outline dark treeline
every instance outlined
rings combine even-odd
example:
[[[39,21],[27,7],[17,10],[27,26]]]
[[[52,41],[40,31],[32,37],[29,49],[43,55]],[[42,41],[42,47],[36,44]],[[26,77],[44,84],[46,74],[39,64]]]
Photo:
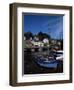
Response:
[[[29,31],[30,32],[25,32],[24,35],[26,38],[27,39],[31,39],[29,38],[33,37],[31,38],[38,37],[41,42],[44,38],[46,38],[50,39],[51,38],[50,35],[49,35],[46,33],[41,32],[41,31],[37,34],[35,35]]]

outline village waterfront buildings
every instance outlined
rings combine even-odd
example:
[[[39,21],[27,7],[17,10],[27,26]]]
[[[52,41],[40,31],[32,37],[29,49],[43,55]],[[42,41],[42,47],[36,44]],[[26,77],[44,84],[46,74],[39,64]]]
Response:
[[[42,46],[42,48],[46,47],[49,48],[50,47],[54,47],[56,49],[61,49],[62,45],[61,47],[62,43],[60,40],[51,39],[49,40],[48,38],[44,38],[41,42],[41,39],[40,41],[38,37],[34,37],[34,38],[31,37],[27,40],[25,36],[24,37],[24,48],[41,48]]]

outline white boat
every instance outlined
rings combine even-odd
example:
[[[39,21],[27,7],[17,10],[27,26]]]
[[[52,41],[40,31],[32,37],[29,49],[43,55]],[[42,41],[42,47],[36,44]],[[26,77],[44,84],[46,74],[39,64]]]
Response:
[[[63,60],[63,50],[58,50],[57,53],[58,53],[56,59],[57,60]]]

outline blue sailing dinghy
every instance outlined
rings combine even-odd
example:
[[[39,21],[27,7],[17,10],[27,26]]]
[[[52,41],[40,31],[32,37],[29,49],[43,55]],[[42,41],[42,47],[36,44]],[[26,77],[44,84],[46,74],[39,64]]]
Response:
[[[38,64],[38,65],[46,68],[57,68],[58,63],[57,62],[56,60],[49,60],[38,58],[34,61]]]
[[[62,65],[62,61],[58,60],[56,60],[57,57],[57,59],[64,54],[63,53],[62,51],[58,51],[57,53],[56,51],[56,58],[51,59],[47,59],[43,57],[37,57],[36,56],[35,61],[39,66],[47,68],[57,68],[59,63],[60,67]]]

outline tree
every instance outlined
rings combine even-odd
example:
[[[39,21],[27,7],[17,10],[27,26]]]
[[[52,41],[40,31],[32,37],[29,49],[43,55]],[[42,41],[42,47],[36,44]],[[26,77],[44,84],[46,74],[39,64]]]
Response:
[[[25,35],[26,39],[30,39],[32,37],[33,39],[33,35],[30,31],[25,33],[24,32],[24,37]]]
[[[40,31],[37,35],[40,41],[44,40],[43,39],[43,33]]]
[[[45,33],[43,33],[43,38],[47,38],[50,39],[50,35],[49,35]]]
[[[41,41],[45,38],[46,38],[50,39],[50,35],[47,34],[40,31],[37,35],[40,41]]]

